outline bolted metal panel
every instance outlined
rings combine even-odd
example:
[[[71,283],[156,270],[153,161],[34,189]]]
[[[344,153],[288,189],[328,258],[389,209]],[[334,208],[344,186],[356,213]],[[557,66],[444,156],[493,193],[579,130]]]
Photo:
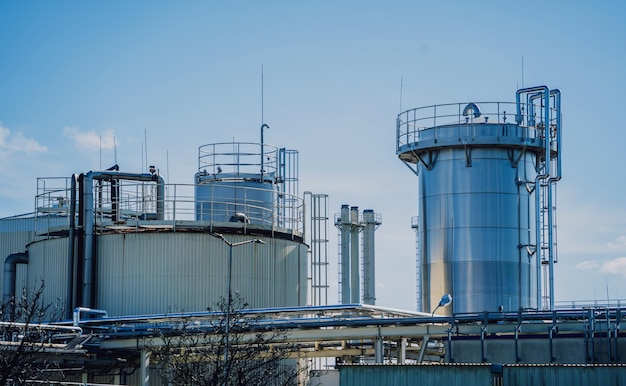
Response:
[[[340,375],[340,386],[347,386],[357,385],[362,386],[372,385],[381,386],[418,386],[461,385],[492,386],[491,365],[485,364],[476,365],[470,364],[455,364],[453,365],[343,365],[339,367]]]

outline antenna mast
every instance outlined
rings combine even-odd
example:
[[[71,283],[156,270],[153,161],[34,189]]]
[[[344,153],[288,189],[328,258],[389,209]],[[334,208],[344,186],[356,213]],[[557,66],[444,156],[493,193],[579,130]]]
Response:
[[[399,112],[402,112],[402,106],[403,88],[403,75],[401,75],[400,93],[400,107]]]

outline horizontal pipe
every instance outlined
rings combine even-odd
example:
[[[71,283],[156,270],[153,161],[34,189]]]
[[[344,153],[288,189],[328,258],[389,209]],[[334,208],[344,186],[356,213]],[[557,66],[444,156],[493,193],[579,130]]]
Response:
[[[29,323],[7,322],[0,322],[0,326],[11,328],[26,328],[34,330],[57,330],[60,332],[72,332],[82,334],[82,328],[75,326],[67,326],[52,324],[38,323],[40,324]]]
[[[386,318],[367,316],[377,311],[383,314],[394,310],[381,307],[377,307],[354,305],[333,305],[325,306],[258,309],[248,310],[243,310],[236,312],[242,317],[267,315],[268,318],[259,320],[258,325],[271,325],[277,328],[292,328],[300,326],[313,327],[338,327],[411,325],[420,324],[448,324],[452,325],[500,322],[506,322],[518,324],[522,321],[552,321],[555,317],[560,320],[586,320],[589,316],[590,309],[547,311],[504,312],[455,314],[451,316],[432,316],[427,313],[418,313],[414,316],[398,315]],[[167,322],[181,318],[195,319],[212,318],[218,319],[224,312],[210,312],[176,313],[148,315],[128,316],[103,319],[83,320],[83,325],[151,323]],[[626,315],[626,308],[606,310],[603,306],[600,311],[611,318],[615,318],[617,314]],[[314,316],[329,310],[339,315]],[[284,315],[273,319],[272,314]],[[283,316],[286,314],[294,314],[294,317]]]
[[[80,322],[80,317],[81,313],[100,315],[103,317],[101,318],[107,318],[108,314],[106,310],[95,309],[84,307],[76,307],[73,311],[73,326],[78,327],[81,321]]]

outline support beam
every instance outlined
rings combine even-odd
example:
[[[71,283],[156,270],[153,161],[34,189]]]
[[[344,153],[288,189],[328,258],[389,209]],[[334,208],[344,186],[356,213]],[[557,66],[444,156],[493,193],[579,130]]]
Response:
[[[406,356],[407,340],[406,338],[403,338],[397,341],[397,355],[396,353],[397,359],[397,363],[400,364],[404,364],[406,360]]]
[[[150,384],[149,367],[150,365],[151,351],[146,348],[142,348],[140,354],[140,386],[149,386]]]
[[[422,341],[418,358],[418,363],[422,363],[424,358],[424,354],[426,353],[427,344],[429,340],[429,335],[425,335],[422,340]]]

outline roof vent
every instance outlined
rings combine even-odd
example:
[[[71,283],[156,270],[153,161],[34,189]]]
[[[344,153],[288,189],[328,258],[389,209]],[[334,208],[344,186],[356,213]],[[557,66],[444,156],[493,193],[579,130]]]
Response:
[[[464,108],[463,112],[463,116],[467,117],[470,113],[470,109],[475,119],[481,116],[481,113],[479,107],[474,103],[470,103]]]

